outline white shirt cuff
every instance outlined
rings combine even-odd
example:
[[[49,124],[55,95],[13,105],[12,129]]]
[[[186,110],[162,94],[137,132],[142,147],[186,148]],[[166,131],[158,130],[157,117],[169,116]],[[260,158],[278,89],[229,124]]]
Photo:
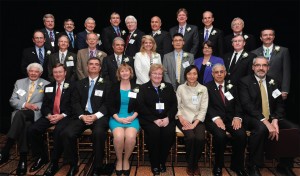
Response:
[[[213,123],[216,119],[220,118],[220,116],[219,116],[212,118]]]

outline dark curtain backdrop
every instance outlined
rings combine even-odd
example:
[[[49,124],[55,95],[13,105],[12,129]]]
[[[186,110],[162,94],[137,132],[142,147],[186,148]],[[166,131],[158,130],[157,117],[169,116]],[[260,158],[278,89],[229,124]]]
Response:
[[[124,1],[120,0],[102,1],[93,1],[87,0],[83,1],[60,1],[50,0],[28,1],[2,0],[0,3],[1,12],[0,43],[0,57],[1,67],[0,76],[1,80],[0,93],[1,100],[0,108],[0,131],[6,133],[10,125],[10,116],[12,109],[8,102],[10,97],[16,80],[24,77],[20,74],[21,55],[24,48],[33,46],[32,39],[32,34],[34,30],[44,27],[42,19],[44,14],[51,13],[55,16],[56,30],[63,31],[63,21],[67,18],[72,18],[75,22],[75,33],[84,30],[84,20],[88,17],[93,17],[96,21],[96,32],[100,33],[105,26],[109,25],[110,14],[116,10],[121,16],[121,26],[125,27],[124,20],[127,15],[134,15],[138,21],[138,28],[147,33],[150,32],[150,18],[155,15],[160,16],[163,24],[162,28],[166,30],[175,25],[177,25],[176,12],[179,8],[185,7],[189,11],[188,23],[196,25],[201,29],[203,26],[201,21],[204,10],[209,10],[213,12],[215,19],[214,26],[223,30],[225,34],[229,34],[231,30],[230,26],[231,22],[234,17],[241,17],[245,22],[244,32],[255,34],[258,46],[262,45],[259,39],[260,30],[265,27],[271,27],[275,29],[276,33],[275,44],[290,48],[291,59],[292,65],[291,69],[292,75],[291,90],[289,95],[287,107],[287,118],[294,122],[299,123],[299,82],[299,2],[287,0],[277,1],[244,1],[206,0],[191,1],[187,0],[181,1]]]

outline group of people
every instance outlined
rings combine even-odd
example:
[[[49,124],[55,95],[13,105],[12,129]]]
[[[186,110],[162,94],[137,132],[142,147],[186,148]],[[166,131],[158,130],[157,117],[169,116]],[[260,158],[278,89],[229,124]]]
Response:
[[[0,153],[0,164],[7,162],[9,158],[9,151],[17,140],[19,148],[20,158],[16,173],[24,176],[27,172],[27,156],[30,146],[35,160],[29,171],[34,173],[49,161],[42,136],[49,127],[56,126],[53,132],[54,144],[50,163],[44,175],[54,175],[59,170],[58,161],[62,153],[64,153],[64,162],[71,165],[67,175],[74,175],[78,172],[77,139],[89,127],[92,131],[94,160],[93,175],[101,175],[107,130],[111,129],[117,158],[115,169],[117,175],[129,175],[130,171],[129,159],[135,147],[137,133],[143,128],[151,165],[151,170],[155,176],[166,171],[166,160],[175,138],[175,129],[176,125],[183,133],[186,147],[187,175],[201,175],[198,162],[205,145],[205,129],[213,135],[213,145],[215,149],[215,159],[213,175],[220,176],[224,165],[224,152],[227,142],[226,132],[231,134],[233,152],[230,167],[238,175],[260,176],[259,167],[263,166],[265,140],[279,140],[279,129],[300,128],[284,119],[285,103],[289,90],[290,78],[290,61],[288,49],[274,44],[275,33],[274,29],[262,29],[260,38],[264,45],[256,49],[253,35],[243,33],[244,21],[240,18],[235,18],[231,24],[233,34],[223,38],[223,32],[212,25],[214,20],[213,13],[209,11],[204,11],[202,20],[204,28],[198,31],[198,26],[187,24],[188,13],[186,9],[182,8],[177,11],[178,25],[172,28],[168,32],[161,29],[161,20],[157,15],[151,18],[152,33],[147,35],[138,29],[136,17],[130,15],[125,18],[127,31],[120,28],[120,15],[114,11],[111,15],[110,20],[111,25],[103,29],[101,36],[94,32],[95,20],[90,17],[85,20],[85,30],[74,36],[74,21],[70,19],[64,21],[65,31],[60,33],[54,30],[54,15],[46,14],[43,19],[45,28],[34,32],[33,37],[34,47],[24,49],[21,67],[27,78],[17,80],[9,103],[15,110],[12,116],[12,124],[7,136],[7,141]],[[294,159],[283,156],[277,168],[281,172],[288,175],[294,174],[290,167]],[[244,165],[244,155],[246,144],[246,129],[251,132],[248,143],[250,158],[248,172]],[[198,49],[201,43],[202,50]]]

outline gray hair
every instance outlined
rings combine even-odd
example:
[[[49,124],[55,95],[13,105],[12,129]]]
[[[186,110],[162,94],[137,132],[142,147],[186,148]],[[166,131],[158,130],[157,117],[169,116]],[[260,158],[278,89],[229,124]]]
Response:
[[[262,56],[258,56],[254,58],[253,61],[253,65],[255,63],[257,59],[265,59],[266,60],[268,65],[269,65],[269,61],[266,57]]]
[[[242,18],[238,17],[237,17],[233,19],[231,23],[231,27],[233,27],[233,23],[238,20],[240,20],[244,28],[244,20]]]
[[[41,64],[37,63],[32,63],[27,66],[27,71],[28,71],[32,68],[38,68],[41,74],[43,72],[43,68]]]
[[[226,72],[226,68],[225,65],[220,63],[217,63],[212,66],[212,71],[214,71],[216,67],[220,67],[218,66],[224,67],[224,68]]]
[[[113,41],[113,45],[115,42],[116,41],[123,41],[121,42],[125,43],[124,39],[120,37],[115,37]]]
[[[45,14],[43,17],[43,21],[47,20],[45,19],[48,18],[52,18],[55,22],[55,19],[53,15],[51,14]]]
[[[95,20],[91,17],[87,17],[89,18],[86,18],[85,23],[88,23],[86,22],[90,20],[94,21],[95,25],[96,24]]]
[[[137,22],[137,20],[134,16],[130,15],[126,17],[125,19],[125,23],[128,22],[126,21],[130,19],[133,20],[136,24]]]

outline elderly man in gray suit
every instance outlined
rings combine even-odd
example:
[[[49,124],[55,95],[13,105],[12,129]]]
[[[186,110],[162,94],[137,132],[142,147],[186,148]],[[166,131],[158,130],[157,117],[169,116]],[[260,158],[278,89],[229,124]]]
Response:
[[[194,55],[190,53],[186,52],[183,51],[184,41],[183,35],[181,33],[177,33],[173,35],[173,40],[172,42],[174,49],[172,52],[165,54],[163,60],[164,60],[163,65],[165,67],[164,76],[164,80],[167,82],[171,83],[173,86],[174,90],[177,90],[177,87],[185,82],[184,74],[185,68],[189,66],[190,65],[194,65]]]
[[[28,77],[16,81],[12,95],[9,101],[14,110],[12,114],[12,123],[9,131],[7,134],[7,141],[5,145],[0,154],[0,164],[7,162],[9,158],[9,152],[15,141],[17,140],[20,154],[20,158],[16,174],[19,175],[26,175],[27,169],[27,155],[28,151],[27,138],[27,128],[42,116],[40,111],[43,99],[44,93],[44,86],[50,83],[40,77],[43,71],[43,67],[37,63],[32,63],[27,66],[27,71]]]

